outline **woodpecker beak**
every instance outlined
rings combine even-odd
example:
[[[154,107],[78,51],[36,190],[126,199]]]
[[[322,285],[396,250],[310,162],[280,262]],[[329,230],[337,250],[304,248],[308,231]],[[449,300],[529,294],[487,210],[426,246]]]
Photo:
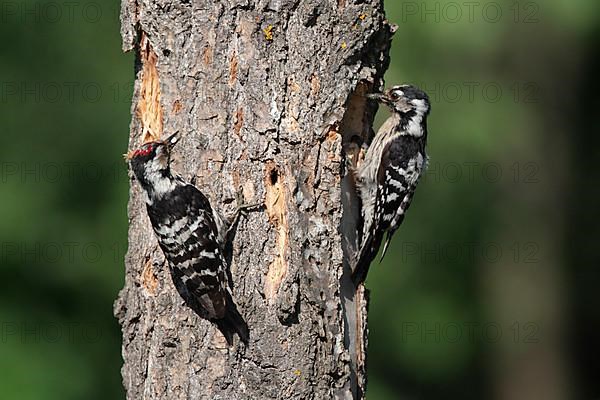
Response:
[[[390,97],[389,97],[387,92],[383,93],[377,93],[367,94],[366,97],[372,100],[374,100],[378,102],[378,103],[382,103],[386,105],[391,106],[393,105],[393,102]]]
[[[405,97],[393,98],[390,91],[387,91],[383,93],[379,93],[367,94],[367,98],[375,100],[387,106],[393,110],[396,110],[402,112],[408,112],[413,108]]]
[[[167,146],[170,151],[175,145],[176,145],[179,140],[178,131],[176,131],[164,140],[164,142]]]
[[[383,96],[381,93],[371,93],[366,95],[367,98],[372,100],[381,101]]]
[[[393,102],[390,98],[387,93],[376,93],[368,94],[366,97],[368,98],[384,104],[391,107],[393,106]]]

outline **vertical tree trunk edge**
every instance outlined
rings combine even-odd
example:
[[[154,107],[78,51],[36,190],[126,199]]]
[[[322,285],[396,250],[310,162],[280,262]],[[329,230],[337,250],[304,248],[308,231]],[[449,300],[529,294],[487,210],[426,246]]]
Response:
[[[351,168],[362,159],[362,142],[370,142],[376,105],[366,101],[364,94],[383,86],[383,75],[388,66],[390,41],[395,29],[385,19],[382,0],[223,0],[205,4],[123,0],[121,11],[123,50],[136,50],[136,73],[129,149],[179,130],[183,136],[172,168],[207,194],[213,206],[229,214],[235,205],[236,192],[241,191],[246,202],[266,201],[263,211],[247,213],[237,228],[231,264],[236,304],[252,330],[249,346],[237,343],[229,349],[217,329],[184,306],[171,281],[147,217],[140,190],[132,179],[128,209],[130,227],[124,286],[114,307],[123,332],[123,382],[129,399],[242,399],[317,398],[362,399],[365,393],[368,294],[364,286],[353,287],[349,262],[356,248],[356,232],[360,214]]]

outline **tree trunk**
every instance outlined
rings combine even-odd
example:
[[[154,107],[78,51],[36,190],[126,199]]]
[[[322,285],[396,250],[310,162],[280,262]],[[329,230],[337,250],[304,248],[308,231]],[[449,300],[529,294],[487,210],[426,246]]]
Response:
[[[347,261],[355,248],[357,201],[348,167],[360,158],[360,141],[369,140],[375,105],[367,104],[362,94],[381,87],[393,28],[385,21],[382,0],[277,0],[147,1],[123,0],[121,17],[124,50],[136,50],[136,77],[129,148],[179,130],[181,139],[175,150],[174,170],[195,184],[225,216],[234,212],[237,193],[242,193],[246,203],[264,202],[264,206],[243,216],[237,228],[230,263],[236,305],[251,329],[247,347],[238,340],[229,348],[218,329],[185,306],[174,286],[147,217],[141,190],[132,180],[128,210],[130,224],[125,283],[114,309],[123,330],[123,379],[128,399],[202,399],[363,398],[365,382],[366,296],[364,288],[351,286]]]

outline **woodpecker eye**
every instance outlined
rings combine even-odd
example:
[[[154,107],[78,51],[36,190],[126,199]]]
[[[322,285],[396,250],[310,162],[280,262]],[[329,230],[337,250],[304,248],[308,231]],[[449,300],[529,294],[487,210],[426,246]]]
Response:
[[[392,91],[390,95],[391,99],[395,101],[399,99],[401,96],[402,92],[398,91]]]

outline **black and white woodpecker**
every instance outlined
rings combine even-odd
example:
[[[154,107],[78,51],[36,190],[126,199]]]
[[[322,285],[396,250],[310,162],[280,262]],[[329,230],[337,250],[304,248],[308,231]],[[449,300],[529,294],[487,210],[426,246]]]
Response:
[[[184,181],[180,176],[173,174],[170,167],[172,146],[179,140],[175,133],[163,141],[155,141],[146,143],[127,157],[136,178],[146,194],[146,206],[148,215],[159,244],[168,262],[171,276],[176,288],[187,304],[203,317],[215,322],[231,345],[233,333],[237,333],[245,343],[248,339],[248,327],[235,306],[230,287],[226,261],[223,253],[226,242],[229,225],[216,210],[212,208],[206,196],[193,185]]]
[[[366,152],[364,161],[359,167],[357,173],[357,183],[362,204],[361,209],[363,224],[359,250],[355,262],[353,277],[355,284],[365,281],[370,263],[375,258],[385,233],[386,238],[380,259],[384,257],[393,234],[401,224],[410,205],[418,182],[427,165],[426,145],[427,137],[427,119],[430,109],[430,103],[426,93],[413,85],[400,85],[389,88],[386,92],[366,95],[367,97],[390,107],[391,115],[380,128]]]

